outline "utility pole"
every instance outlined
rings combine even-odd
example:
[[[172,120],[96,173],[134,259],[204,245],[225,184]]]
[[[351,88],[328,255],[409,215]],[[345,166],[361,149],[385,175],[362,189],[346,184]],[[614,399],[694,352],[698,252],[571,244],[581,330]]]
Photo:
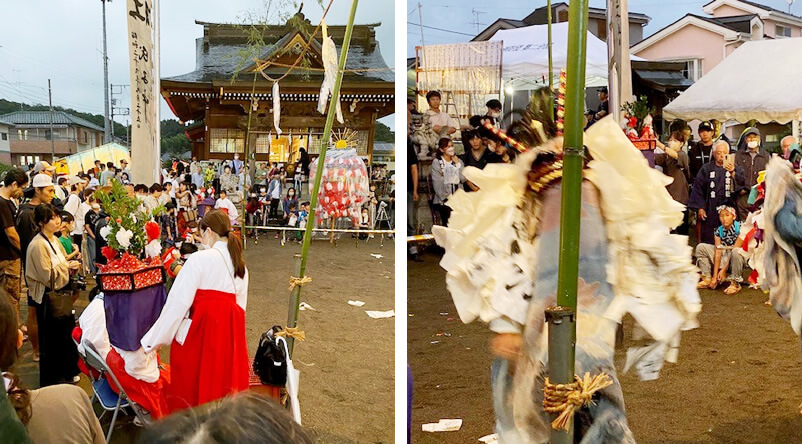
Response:
[[[109,143],[112,139],[110,114],[109,91],[108,68],[107,37],[106,28],[106,2],[112,0],[101,0],[102,5],[103,39],[103,56],[104,78],[104,139],[105,143]]]
[[[419,20],[420,26],[419,26],[421,33],[421,47],[425,46],[424,41],[424,32],[423,28],[422,11],[422,6],[420,2],[418,2]]]
[[[49,108],[49,117],[51,148],[51,162],[55,162],[56,157],[55,154],[54,127],[53,129],[54,119],[54,112],[52,102],[51,80],[48,79],[48,86]]]
[[[116,85],[110,84],[111,104],[111,109],[110,113],[111,125],[111,130],[112,142],[115,136],[114,129],[114,115],[119,115],[117,116],[123,115],[127,116],[130,115],[130,108],[126,107],[119,107],[115,106],[119,101],[114,97],[123,93],[123,89],[128,87],[128,85]],[[117,87],[119,91],[115,92],[115,87]]]

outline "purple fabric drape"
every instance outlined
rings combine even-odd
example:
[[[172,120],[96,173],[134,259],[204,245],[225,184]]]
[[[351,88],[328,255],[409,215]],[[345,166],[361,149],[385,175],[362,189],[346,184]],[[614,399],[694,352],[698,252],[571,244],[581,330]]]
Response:
[[[158,318],[167,298],[167,293],[164,285],[160,284],[134,291],[120,292],[108,291],[104,292],[104,305],[106,316],[106,324],[111,344],[123,350],[130,351],[136,351],[141,347],[140,340],[152,326]]]

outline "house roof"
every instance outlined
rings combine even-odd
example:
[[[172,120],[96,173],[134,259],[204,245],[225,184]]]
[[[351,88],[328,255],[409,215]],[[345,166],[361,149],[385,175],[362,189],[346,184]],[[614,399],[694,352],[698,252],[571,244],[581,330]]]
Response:
[[[751,33],[751,20],[759,16],[755,14],[751,14],[735,16],[721,17],[716,18],[697,15],[693,14],[688,14],[694,17],[707,21],[707,22],[723,26],[737,32],[746,33]]]
[[[204,37],[196,39],[196,67],[194,71],[182,75],[162,78],[166,81],[193,83],[209,83],[221,80],[231,80],[235,72],[240,71],[242,76],[250,72],[247,68],[252,67],[254,61],[238,56],[248,45],[248,25],[224,24],[195,21],[204,27]],[[365,81],[394,82],[394,73],[388,67],[381,54],[378,43],[375,38],[375,28],[381,24],[355,25],[348,52],[346,70],[372,69],[376,71],[346,72],[343,81]],[[259,25],[256,29],[261,29],[265,47],[259,58],[265,60],[283,53],[285,48],[298,36],[305,43],[302,31],[285,24],[283,25]],[[307,71],[299,68],[287,80],[308,80],[312,83],[323,79],[323,72],[316,70]],[[328,26],[328,33],[334,41],[338,51],[341,51],[346,26]],[[264,72],[272,77],[280,77],[289,68],[274,66],[266,68]],[[321,47],[319,34],[309,47],[314,58],[319,58]],[[316,27],[298,13],[306,33],[311,33]],[[321,62],[314,60],[312,64]]]
[[[524,21],[504,18],[500,18],[488,26],[473,38],[470,41],[485,41],[490,39],[498,30],[505,29],[510,29],[523,27],[528,25]]]
[[[50,125],[50,111],[17,111],[0,116],[0,121],[12,125]],[[53,111],[53,124],[62,125],[71,125],[85,127],[97,131],[103,131],[105,129],[86,120],[63,111]]]
[[[754,15],[749,20],[743,19],[735,20],[730,22],[724,21],[710,17],[701,16],[689,13],[651,35],[639,42],[631,46],[632,53],[636,53],[671,35],[677,30],[682,28],[688,24],[695,24],[705,29],[720,33],[726,37],[735,38],[739,33],[743,33],[738,29],[742,28],[744,23],[749,24]],[[747,16],[736,16],[742,18]]]
[[[629,11],[628,16],[631,22],[642,22],[645,26],[651,19],[650,17],[644,14]],[[589,17],[600,18],[606,18],[607,9],[590,7],[588,9],[589,13]],[[533,22],[529,23],[537,16],[548,7],[544,6],[536,9],[522,20],[528,24],[537,24]],[[568,3],[562,2],[554,3],[551,6],[553,10],[560,7],[569,7]]]
[[[374,142],[373,149],[373,154],[384,153],[394,153],[394,143],[384,142],[380,142],[376,141],[378,142]]]
[[[736,0],[742,3],[767,11],[773,12],[784,15],[794,17],[798,19],[802,19],[802,17],[793,14],[765,5],[745,0]],[[714,0],[702,6],[706,7],[715,2]]]

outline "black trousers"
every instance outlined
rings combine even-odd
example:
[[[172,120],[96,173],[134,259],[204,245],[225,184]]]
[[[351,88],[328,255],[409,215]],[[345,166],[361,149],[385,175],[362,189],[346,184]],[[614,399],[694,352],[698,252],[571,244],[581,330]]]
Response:
[[[40,387],[72,382],[73,377],[81,373],[77,366],[78,358],[77,348],[71,337],[72,331],[75,326],[75,319],[74,315],[59,317],[53,317],[51,311],[47,308],[49,295],[46,291],[41,304],[35,305],[39,331],[40,361]]]
[[[434,210],[437,211],[440,217],[440,221],[442,226],[447,226],[452,210],[451,208],[444,204],[433,204]]]

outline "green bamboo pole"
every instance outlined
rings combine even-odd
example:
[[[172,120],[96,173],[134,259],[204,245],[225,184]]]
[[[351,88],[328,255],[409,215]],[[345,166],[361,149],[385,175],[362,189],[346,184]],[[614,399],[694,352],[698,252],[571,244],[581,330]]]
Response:
[[[358,0],[352,0],[350,15],[342,45],[335,84],[331,99],[328,105],[328,112],[318,160],[314,184],[310,201],[310,210],[304,235],[300,262],[298,268],[298,278],[304,278],[314,223],[319,190],[323,173],[326,152],[336,111],[336,104],[339,100],[339,95],[341,87],[343,74],[347,58],[347,54],[350,43]],[[298,316],[302,286],[297,285],[291,293],[287,327],[297,327]],[[294,348],[294,339],[289,337],[288,346],[291,356]]]
[[[583,129],[584,93],[588,12],[588,0],[573,0],[569,6],[569,35],[566,74],[567,79],[566,92],[564,150],[564,161],[561,197],[560,248],[557,299],[558,306],[550,309],[547,315],[551,320],[549,326],[550,333],[549,337],[550,343],[549,376],[553,383],[573,383],[575,358],[576,327],[573,321],[565,323],[563,319],[574,319],[577,306],[578,271],[580,227],[581,193],[583,158]],[[573,443],[573,428],[566,432],[551,429],[551,443]]]
[[[243,183],[240,184],[243,190],[243,198],[241,202],[242,206],[240,213],[242,216],[242,220],[241,227],[243,227],[241,235],[244,248],[247,248],[247,215],[246,208],[249,195],[249,190],[246,185],[249,177],[252,173],[252,169],[250,163],[250,133],[253,107],[252,102],[249,102],[249,106],[244,153],[244,164],[248,169],[248,175],[243,175]],[[255,96],[255,91],[257,75],[257,72],[254,72],[253,76],[251,98],[252,101]]]
[[[548,80],[549,90],[552,94],[554,93],[553,84],[553,76],[552,33],[552,11],[551,0],[547,0],[547,8],[548,42]],[[550,112],[552,120],[554,119],[554,105],[553,100],[550,107]]]

